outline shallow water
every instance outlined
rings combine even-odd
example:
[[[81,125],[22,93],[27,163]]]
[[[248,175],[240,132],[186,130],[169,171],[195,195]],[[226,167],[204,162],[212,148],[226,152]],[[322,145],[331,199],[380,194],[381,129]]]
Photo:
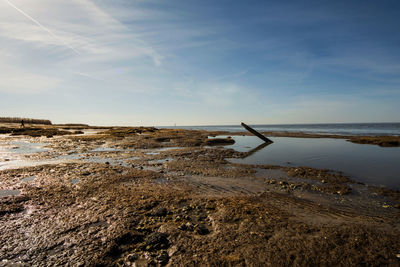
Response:
[[[48,145],[48,143],[31,143],[27,141],[14,141],[9,143],[9,145],[13,147],[8,151],[11,151],[12,153],[23,154],[30,154],[44,152],[49,151],[49,149],[48,148],[44,148],[44,146]]]
[[[275,143],[262,147],[257,151],[257,147],[264,143],[258,138],[253,136],[234,136],[233,139],[237,142],[233,145],[225,146],[243,152],[248,152],[254,150],[254,153],[243,159],[232,159],[231,161],[236,163],[253,164],[266,164],[286,166],[306,166],[316,168],[323,168],[340,171],[357,181],[363,182],[367,184],[382,185],[395,189],[400,189],[400,147],[393,147],[386,148],[373,145],[365,145],[355,144],[342,139],[314,138],[293,138],[279,137],[271,138]]]
[[[2,197],[15,196],[20,194],[22,192],[19,190],[0,190],[0,198]]]
[[[48,143],[31,143],[27,141],[12,141],[10,142],[5,142],[0,144],[0,170],[12,168],[15,168],[29,166],[34,166],[38,163],[34,161],[29,161],[20,157],[23,155],[26,155],[45,152],[51,150],[43,147]]]
[[[28,176],[30,177],[26,177],[22,179],[21,178],[21,182],[30,182],[35,180],[36,178],[36,176]]]

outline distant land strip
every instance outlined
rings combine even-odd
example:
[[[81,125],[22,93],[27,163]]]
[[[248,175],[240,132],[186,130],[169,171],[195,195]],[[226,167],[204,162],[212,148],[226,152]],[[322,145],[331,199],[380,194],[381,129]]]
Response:
[[[50,120],[38,119],[29,118],[11,117],[0,117],[0,122],[3,123],[21,123],[22,119],[24,122],[24,123],[33,124],[37,124],[52,125],[52,123]]]

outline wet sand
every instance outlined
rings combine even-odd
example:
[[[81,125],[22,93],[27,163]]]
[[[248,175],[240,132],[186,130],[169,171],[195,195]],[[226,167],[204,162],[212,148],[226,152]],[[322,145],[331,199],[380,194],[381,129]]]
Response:
[[[218,144],[229,144],[230,140],[210,141],[207,136],[223,134],[215,132],[146,128],[91,128],[79,127],[61,128],[56,131],[47,126],[32,135],[1,135],[0,140],[2,158],[0,176],[0,265],[39,266],[69,265],[76,266],[244,266],[248,266],[383,265],[400,266],[400,194],[396,191],[359,184],[340,173],[303,167],[292,167],[234,164],[226,159],[244,157],[249,153],[235,151]],[[41,144],[37,150],[22,149],[21,142]]]

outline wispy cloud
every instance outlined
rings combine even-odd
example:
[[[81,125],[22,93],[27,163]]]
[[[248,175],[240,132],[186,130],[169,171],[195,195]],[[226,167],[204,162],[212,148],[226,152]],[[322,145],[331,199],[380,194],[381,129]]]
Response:
[[[2,0],[4,1],[27,18],[40,27],[40,28],[48,33],[60,42],[77,54],[80,55],[80,54],[77,50],[67,43],[61,38],[55,34],[49,29],[43,25],[38,21],[22,10],[8,0]]]

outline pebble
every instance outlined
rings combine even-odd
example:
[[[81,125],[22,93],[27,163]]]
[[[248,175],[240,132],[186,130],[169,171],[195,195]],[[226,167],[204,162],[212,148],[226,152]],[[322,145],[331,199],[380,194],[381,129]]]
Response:
[[[166,265],[167,264],[169,260],[169,256],[167,252],[166,251],[162,251],[164,252],[160,252],[162,253],[156,258],[158,262],[162,265]]]
[[[128,255],[128,258],[127,256],[128,261],[133,262],[137,260],[138,259],[138,255],[135,253]]]
[[[210,233],[209,229],[205,226],[201,224],[197,226],[196,229],[196,233],[200,235],[206,235]]]
[[[193,231],[194,229],[194,227],[192,223],[188,222],[186,223],[184,223],[179,226],[178,229],[183,230]]]
[[[166,208],[160,208],[156,210],[154,214],[154,216],[162,217],[166,216],[168,212]]]
[[[147,237],[145,243],[146,250],[150,250],[164,248],[168,247],[169,243],[169,240],[167,239],[168,235],[164,233],[156,232],[154,232]]]

